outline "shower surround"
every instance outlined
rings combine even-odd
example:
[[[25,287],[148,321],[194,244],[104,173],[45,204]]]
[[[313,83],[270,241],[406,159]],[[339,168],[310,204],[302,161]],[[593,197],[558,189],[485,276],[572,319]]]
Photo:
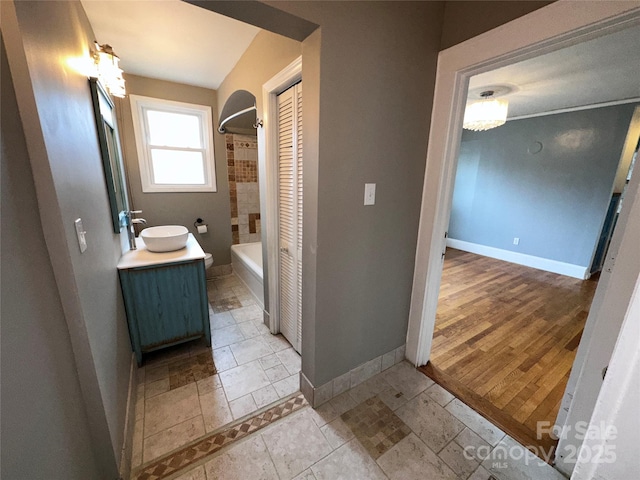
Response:
[[[234,134],[226,134],[226,156],[227,160],[231,211],[231,225],[233,240],[233,244],[256,242],[261,242],[261,228],[258,177],[258,171],[257,136]]]

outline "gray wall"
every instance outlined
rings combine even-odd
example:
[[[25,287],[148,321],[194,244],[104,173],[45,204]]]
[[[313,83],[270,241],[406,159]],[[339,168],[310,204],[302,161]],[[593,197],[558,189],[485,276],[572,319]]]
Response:
[[[611,196],[614,179],[635,105],[623,105],[512,121],[500,127],[483,132],[464,131],[457,170],[449,230],[450,238],[586,267],[590,265]],[[544,146],[539,153],[532,154],[527,151],[538,141]],[[519,245],[513,245],[514,236],[520,239]]]
[[[309,359],[305,373],[316,387],[363,363],[405,343],[430,116],[441,27],[442,4],[429,2],[343,2],[329,6],[315,4],[309,19],[321,25],[319,99],[319,151],[317,179],[317,235],[315,319],[315,358]],[[363,206],[364,183],[376,183],[376,206]],[[420,136],[409,132],[424,132]]]
[[[441,49],[445,49],[492,29],[554,2],[548,1],[529,1],[521,0],[515,1],[511,0],[495,1],[446,1],[445,5],[441,43]]]
[[[405,342],[423,177],[437,55],[441,30],[442,4],[427,2],[341,2],[328,5],[315,3],[311,6],[295,4],[288,9],[320,25],[319,100],[319,132],[316,191],[317,201],[317,236],[314,244],[304,243],[310,257],[315,251],[316,283],[315,313],[305,306],[303,325],[313,324],[313,331],[303,341],[303,353],[311,340],[315,343],[312,358],[303,357],[303,371],[314,385],[318,386],[370,359],[396,348]],[[375,206],[363,206],[364,183],[377,183]],[[307,219],[306,197],[308,181],[305,170],[305,223]],[[408,132],[425,132],[414,136]],[[306,83],[305,97],[310,90]]]
[[[322,25],[302,43],[305,90],[305,200],[304,373],[317,386],[359,364],[404,343],[433,88],[443,15],[441,3],[272,2],[275,7]],[[116,478],[116,453],[120,440],[130,351],[115,269],[119,253],[119,240],[110,230],[109,214],[86,78],[70,69],[63,59],[84,55],[94,38],[79,2],[19,2],[19,27],[13,16],[11,1],[2,5],[2,28],[30,157],[43,231],[73,349],[97,467],[102,478]],[[81,416],[47,421],[80,436],[70,455],[85,457],[86,479],[95,477],[79,443],[87,445],[83,426],[69,427]],[[89,232],[90,249],[81,256],[75,243],[72,220],[81,215]],[[58,394],[75,398],[67,346],[54,336],[69,389]],[[377,206],[362,207],[363,182],[378,182]],[[42,428],[20,437],[31,444]],[[456,18],[444,30],[458,29]],[[3,449],[12,441],[3,434]],[[36,344],[33,356],[43,355]]]
[[[1,355],[0,359],[2,383],[1,403],[2,459],[0,477],[8,479],[28,478],[33,479],[65,478],[81,480],[100,477],[91,447],[91,437],[68,331],[41,226],[33,178],[21,123],[14,120],[19,116],[4,46],[2,41],[1,126],[2,235],[1,239],[2,279]]]
[[[116,478],[121,450],[124,440],[125,419],[132,355],[116,266],[121,253],[120,236],[113,233],[89,87],[86,75],[71,68],[67,60],[86,56],[95,37],[79,2],[15,2],[2,1],[2,32],[20,113],[14,120],[22,122],[32,170],[45,242],[53,270],[72,345],[99,475],[93,478]],[[88,249],[81,255],[77,243],[74,225],[75,218],[82,218],[87,235]],[[21,221],[33,225],[32,213],[20,208]],[[35,357],[41,356],[36,343],[28,351]],[[32,382],[46,382],[55,380],[33,376]],[[70,417],[59,421],[71,426],[76,420]],[[63,342],[59,347],[63,356],[66,347]],[[60,390],[57,395],[65,398],[67,393]],[[47,371],[39,371],[39,375],[47,376]],[[12,441],[3,435],[3,443]],[[32,462],[37,462],[37,455],[32,455]],[[81,409],[76,415],[83,416]]]
[[[426,150],[437,56],[440,41],[443,4],[436,2],[267,2],[270,6],[319,25],[320,29],[302,42],[305,130],[303,285],[303,372],[314,385],[319,386],[366,361],[400,346],[405,342]],[[363,207],[364,182],[377,182],[377,201],[375,206]],[[234,17],[243,19],[239,7]],[[217,8],[213,2],[207,8]]]
[[[302,43],[262,29],[256,36],[231,71],[225,78],[218,89],[218,110],[222,110],[230,96],[237,90],[246,90],[255,96],[258,109],[262,111],[262,85],[302,54]]]
[[[205,251],[213,254],[215,265],[225,265],[231,263],[230,251],[231,237],[229,192],[224,135],[214,132],[214,147],[216,170],[217,192],[143,193],[141,184],[136,145],[133,128],[130,100],[126,98],[116,100],[123,152],[127,173],[131,205],[135,209],[144,211],[140,216],[148,220],[148,226],[172,224],[184,225],[191,231]],[[218,107],[216,91],[209,89],[125,74],[127,93],[195,104],[211,106],[214,131],[218,124]],[[196,218],[202,218],[209,226],[208,234],[198,234],[194,226]]]

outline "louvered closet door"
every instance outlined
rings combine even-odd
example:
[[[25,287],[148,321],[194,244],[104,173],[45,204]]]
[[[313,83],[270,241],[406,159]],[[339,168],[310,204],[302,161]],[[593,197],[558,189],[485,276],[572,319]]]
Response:
[[[278,185],[279,203],[278,207],[279,221],[279,285],[280,307],[280,330],[298,353],[301,349],[301,324],[302,286],[302,86],[300,82],[278,96]]]

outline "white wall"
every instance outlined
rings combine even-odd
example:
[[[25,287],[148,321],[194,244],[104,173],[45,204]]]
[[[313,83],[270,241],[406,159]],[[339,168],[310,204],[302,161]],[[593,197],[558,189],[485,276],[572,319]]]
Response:
[[[640,244],[640,176],[637,171],[632,177],[627,191],[616,229],[613,235],[589,314],[563,399],[557,421],[559,425],[566,424],[572,428],[565,437],[560,439],[556,452],[558,469],[566,473],[570,473],[574,465],[571,459],[572,454],[581,446],[582,440],[576,433],[575,426],[580,422],[587,422],[591,416],[603,383],[601,372],[609,363],[633,294],[634,282],[640,272],[640,256],[637,249]]]
[[[591,438],[587,438],[582,447],[579,460],[572,475],[571,480],[617,480],[637,478],[640,474],[640,444],[637,439],[640,428],[640,381],[640,347],[638,341],[640,337],[640,274],[635,283],[634,293],[615,347],[607,373],[590,422],[591,431],[597,433]]]

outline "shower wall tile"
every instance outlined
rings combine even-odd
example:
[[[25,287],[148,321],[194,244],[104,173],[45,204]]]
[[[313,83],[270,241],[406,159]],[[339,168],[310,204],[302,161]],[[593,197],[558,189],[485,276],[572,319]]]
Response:
[[[257,160],[250,161],[248,160],[237,160],[234,167],[229,167],[235,169],[236,181],[241,182],[258,182],[257,173]]]
[[[260,213],[254,214],[253,213],[248,215],[249,233],[252,234],[260,233]]]
[[[246,135],[232,134],[233,140],[233,146],[237,149],[250,149],[257,150],[257,136],[251,135]]]
[[[226,156],[228,171],[232,235],[234,244],[261,241],[260,200],[258,178],[258,169],[257,136],[230,134],[225,134],[226,146]]]

